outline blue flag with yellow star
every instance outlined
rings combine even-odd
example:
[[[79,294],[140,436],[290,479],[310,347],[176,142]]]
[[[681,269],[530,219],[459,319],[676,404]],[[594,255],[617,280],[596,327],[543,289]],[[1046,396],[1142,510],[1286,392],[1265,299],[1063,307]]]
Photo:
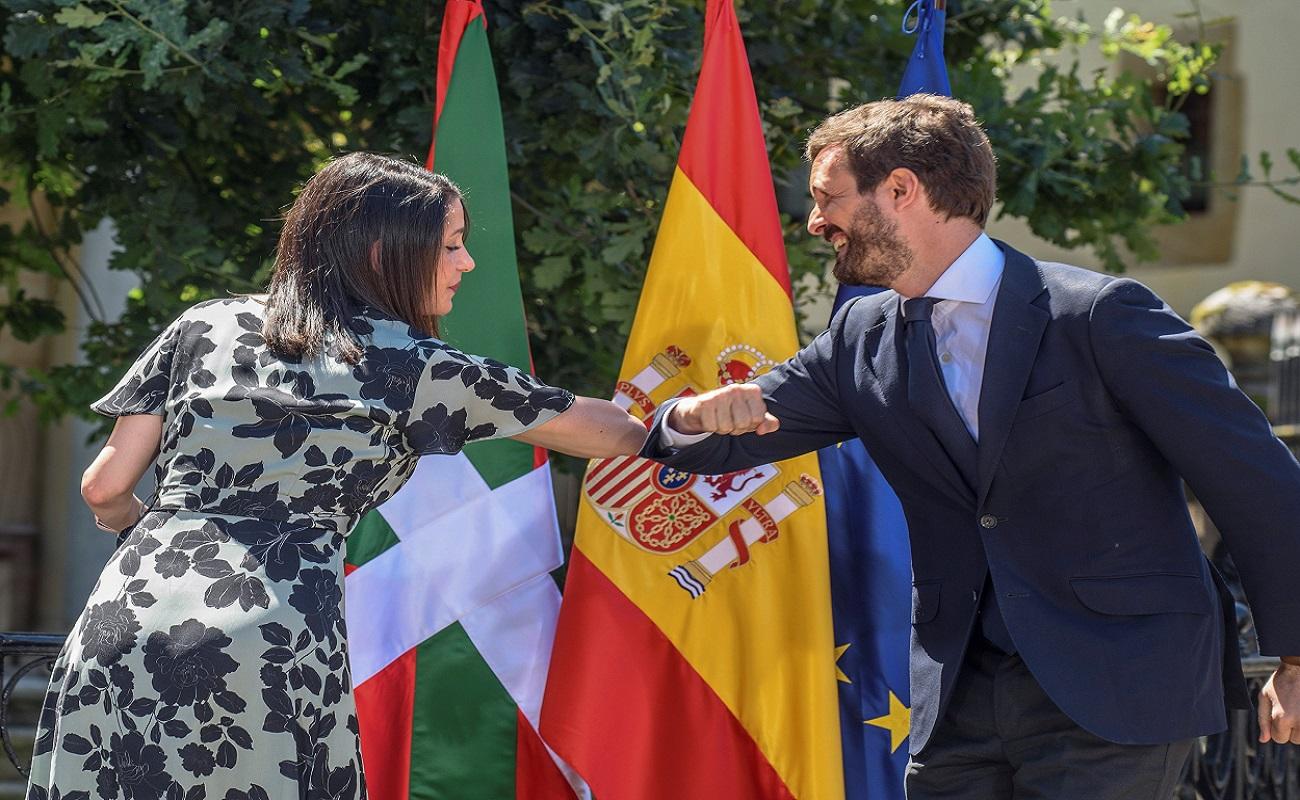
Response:
[[[839,672],[840,718],[846,800],[903,800],[910,701],[908,666],[911,589],[910,547],[901,505],[862,445],[855,439],[819,452],[827,509],[832,600]],[[942,48],[946,0],[916,0],[905,15],[903,30],[918,37],[900,87],[899,98],[919,92],[951,95]],[[851,298],[879,290],[841,286],[836,296],[835,309]]]
[[[903,800],[903,774],[906,766],[910,700],[908,666],[911,587],[909,541],[901,506],[859,440],[821,451],[819,458],[826,499],[833,616],[839,674],[840,720],[846,800]]]
[[[944,56],[944,30],[946,19],[946,0],[915,0],[904,15],[903,32],[916,36],[916,42],[911,56],[905,68],[898,97],[902,98],[912,94],[925,93],[952,96]]]

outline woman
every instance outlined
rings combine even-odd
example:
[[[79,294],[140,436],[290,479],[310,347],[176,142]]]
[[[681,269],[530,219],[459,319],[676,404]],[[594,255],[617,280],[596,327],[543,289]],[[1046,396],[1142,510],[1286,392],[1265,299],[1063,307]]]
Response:
[[[285,219],[268,296],[204,302],[186,311],[152,343],[114,390],[91,408],[118,419],[108,443],[84,475],[81,489],[101,528],[131,531],[105,568],[56,665],[37,735],[28,800],[83,798],[259,800],[365,797],[341,605],[344,537],[362,515],[393,495],[411,474],[420,455],[457,453],[468,441],[507,437],[587,458],[635,453],[646,435],[644,427],[613,404],[551,388],[513,367],[459,352],[435,337],[461,281],[475,266],[464,244],[469,223],[459,191],[447,179],[401,161],[360,152],[334,161],[309,180]],[[131,493],[150,462],[155,462],[158,492],[147,506]]]

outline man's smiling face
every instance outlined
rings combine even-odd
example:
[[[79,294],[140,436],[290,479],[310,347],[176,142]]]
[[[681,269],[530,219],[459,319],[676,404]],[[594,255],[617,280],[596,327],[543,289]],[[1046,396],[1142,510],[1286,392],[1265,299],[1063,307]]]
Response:
[[[912,253],[898,233],[898,225],[882,211],[880,200],[888,202],[889,192],[883,183],[873,191],[860,193],[846,151],[835,145],[820,152],[812,163],[809,186],[814,203],[807,225],[809,232],[828,241],[837,253],[833,274],[837,280],[847,285],[869,285],[889,287],[912,264]]]

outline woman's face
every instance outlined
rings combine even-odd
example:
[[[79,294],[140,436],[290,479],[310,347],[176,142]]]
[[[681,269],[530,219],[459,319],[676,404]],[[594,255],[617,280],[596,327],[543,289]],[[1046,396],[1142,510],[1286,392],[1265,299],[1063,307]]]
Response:
[[[445,224],[441,251],[437,269],[433,313],[438,316],[443,316],[451,311],[455,294],[465,273],[474,269],[475,263],[465,246],[465,216],[461,199],[456,199],[449,208]]]

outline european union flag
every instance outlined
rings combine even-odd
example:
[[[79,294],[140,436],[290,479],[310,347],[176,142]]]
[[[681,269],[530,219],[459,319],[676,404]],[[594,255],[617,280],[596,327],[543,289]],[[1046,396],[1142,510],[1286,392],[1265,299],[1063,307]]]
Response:
[[[952,96],[944,58],[944,30],[946,18],[946,0],[915,0],[905,14],[903,26],[904,33],[915,34],[917,38],[912,54],[905,69],[899,92],[899,98],[918,93],[925,93]]]
[[[819,457],[826,494],[833,612],[840,679],[840,709],[846,800],[902,800],[910,701],[908,669],[911,587],[910,549],[902,507],[859,440],[822,450]],[[918,93],[951,94],[943,53],[946,0],[915,0],[904,17],[904,31],[918,37],[905,71],[898,97]],[[841,286],[835,302],[835,310],[850,298],[879,290]]]

